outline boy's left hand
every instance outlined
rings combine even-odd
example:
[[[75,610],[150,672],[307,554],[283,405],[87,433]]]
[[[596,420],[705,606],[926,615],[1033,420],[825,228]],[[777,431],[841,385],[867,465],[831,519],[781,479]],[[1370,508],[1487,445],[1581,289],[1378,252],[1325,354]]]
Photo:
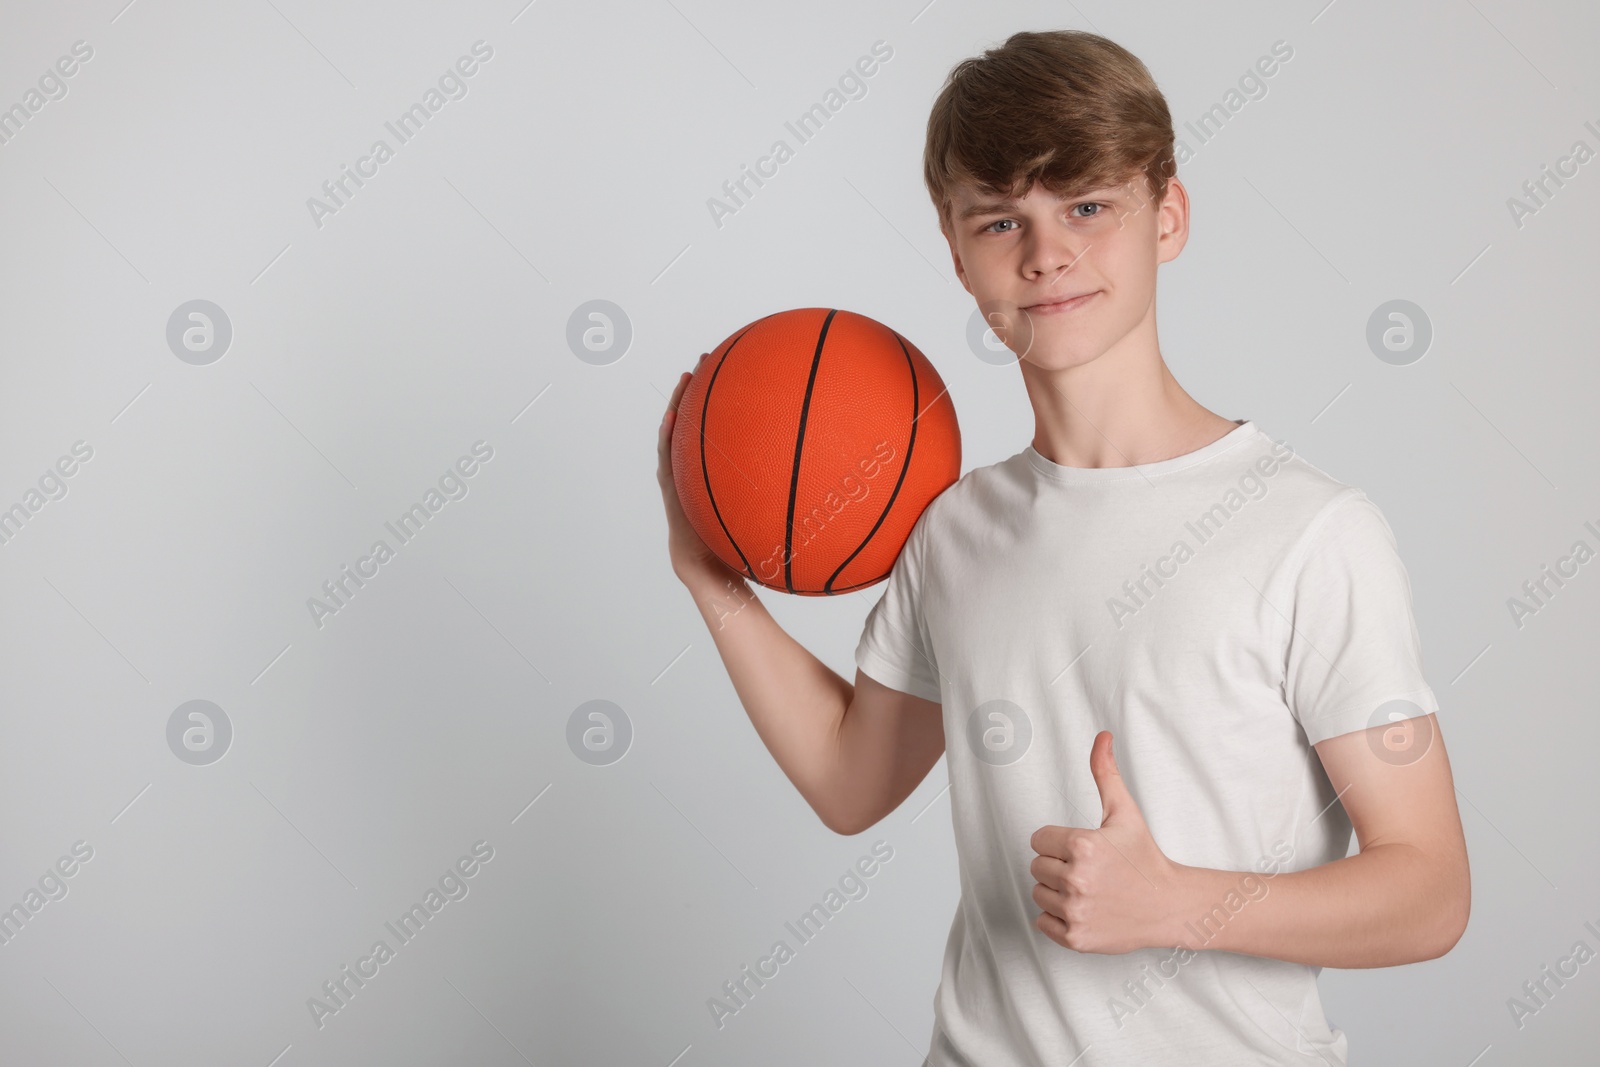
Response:
[[[1029,844],[1038,854],[1029,867],[1037,882],[1032,895],[1042,912],[1034,925],[1058,944],[1079,952],[1117,954],[1148,947],[1166,947],[1177,943],[1168,932],[1180,905],[1183,866],[1172,861],[1160,850],[1115,763],[1109,730],[1096,735],[1089,763],[1102,800],[1103,818],[1100,828],[1045,826],[1034,832]]]

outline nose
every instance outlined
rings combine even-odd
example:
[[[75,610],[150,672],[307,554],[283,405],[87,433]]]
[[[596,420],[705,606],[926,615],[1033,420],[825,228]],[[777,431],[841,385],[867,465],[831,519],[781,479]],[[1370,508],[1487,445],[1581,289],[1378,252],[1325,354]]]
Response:
[[[1031,279],[1044,279],[1046,284],[1053,284],[1069,271],[1088,249],[1088,242],[1082,237],[1060,230],[1036,229],[1027,236],[1023,255],[1022,270]]]

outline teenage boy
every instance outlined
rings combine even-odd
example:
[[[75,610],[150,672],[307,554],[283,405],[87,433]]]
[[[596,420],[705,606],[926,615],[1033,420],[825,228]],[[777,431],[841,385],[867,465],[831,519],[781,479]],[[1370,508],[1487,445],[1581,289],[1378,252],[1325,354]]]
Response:
[[[674,571],[695,596],[747,714],[776,761],[830,829],[856,835],[894,811],[945,753],[962,894],[946,944],[928,1064],[1000,1067],[1345,1063],[1347,1038],[1324,1017],[1316,981],[1320,969],[1389,966],[1437,958],[1455,946],[1469,919],[1469,869],[1451,773],[1422,662],[1408,579],[1386,518],[1361,490],[1336,481],[1247,420],[1228,420],[1204,408],[1179,386],[1163,361],[1156,334],[1156,268],[1178,256],[1187,238],[1188,194],[1176,177],[1169,108],[1143,63],[1118,45],[1090,33],[1023,33],[953,68],[929,119],[923,170],[960,281],[1013,352],[1036,419],[1032,443],[1009,459],[967,472],[919,516],[857,645],[853,686],[780,630],[742,576],[720,563],[686,523],[671,479],[670,432],[687,373],[674,391],[658,437],[658,464]]]

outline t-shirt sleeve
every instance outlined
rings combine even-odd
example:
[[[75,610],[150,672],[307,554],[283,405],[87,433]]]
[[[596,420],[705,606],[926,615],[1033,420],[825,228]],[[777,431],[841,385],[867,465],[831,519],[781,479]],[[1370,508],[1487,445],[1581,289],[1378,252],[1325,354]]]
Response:
[[[940,675],[933,653],[923,612],[922,595],[926,524],[920,516],[891,570],[881,597],[868,614],[855,654],[856,665],[867,675],[887,687],[935,702],[942,702]]]
[[[1294,586],[1284,688],[1286,701],[1311,743],[1385,722],[1437,712],[1438,702],[1423,673],[1420,640],[1414,617],[1410,583],[1391,528],[1378,507],[1361,490],[1352,488],[1328,506],[1310,536]],[[1382,719],[1373,720],[1381,707]]]

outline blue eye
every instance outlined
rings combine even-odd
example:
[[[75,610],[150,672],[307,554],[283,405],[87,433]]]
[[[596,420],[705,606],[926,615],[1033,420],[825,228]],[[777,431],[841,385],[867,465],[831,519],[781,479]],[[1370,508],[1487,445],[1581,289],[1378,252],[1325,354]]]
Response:
[[[1074,215],[1073,217],[1086,219],[1097,217],[1105,212],[1106,204],[1101,202],[1084,202],[1073,206],[1069,213],[1074,212],[1079,208],[1095,208],[1096,210],[1091,214]],[[998,231],[994,228],[1004,223],[1011,223],[1016,224],[1016,219],[1004,218],[985,226],[983,232],[990,233],[1007,232],[1011,231]]]

